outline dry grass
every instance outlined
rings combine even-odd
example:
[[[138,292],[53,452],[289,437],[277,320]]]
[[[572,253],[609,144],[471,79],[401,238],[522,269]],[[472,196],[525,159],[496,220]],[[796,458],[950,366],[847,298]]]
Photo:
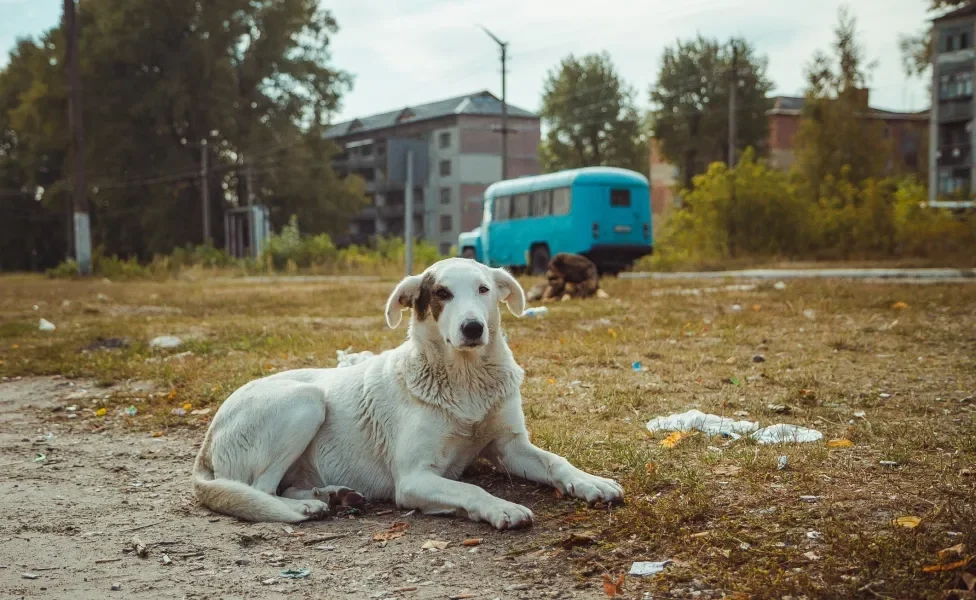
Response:
[[[976,286],[799,282],[780,292],[763,285],[754,290],[678,296],[676,285],[645,281],[607,281],[610,300],[556,304],[545,319],[506,320],[511,345],[528,375],[522,393],[534,441],[593,471],[619,478],[628,490],[628,505],[593,511],[537,488],[521,498],[540,514],[540,526],[523,538],[525,551],[569,561],[583,582],[598,582],[602,573],[628,569],[632,560],[675,560],[662,575],[650,580],[627,580],[628,597],[648,590],[658,597],[718,597],[939,598],[957,583],[959,571],[925,574],[921,567],[938,563],[937,551],[961,543],[976,550],[976,444],[973,394],[976,389]],[[405,332],[387,330],[380,314],[392,281],[258,284],[237,281],[104,283],[8,277],[0,280],[0,376],[54,374],[94,376],[105,382],[147,378],[163,388],[162,394],[104,398],[79,407],[78,427],[126,427],[156,432],[204,425],[209,417],[170,415],[184,403],[213,408],[238,385],[271,371],[313,365],[334,366],[336,348],[381,350],[399,344]],[[773,447],[694,436],[667,450],[643,426],[652,417],[692,408],[728,415],[746,410],[751,421],[799,423],[854,442],[854,448],[832,449],[821,443]],[[147,340],[162,333],[188,336],[189,356],[167,360],[149,350]],[[503,476],[481,468],[472,476],[506,498],[518,493]],[[100,338],[125,337],[130,344],[123,349],[81,350]],[[582,530],[592,532],[594,542],[566,549],[556,542]],[[891,525],[892,518],[905,515],[922,517],[914,530]],[[39,316],[58,324],[52,334],[36,330]],[[791,406],[788,415],[769,412],[769,403]],[[140,411],[132,419],[121,412],[130,403]],[[780,455],[788,456],[788,469],[776,469]],[[94,417],[100,404],[109,409],[107,417]]]

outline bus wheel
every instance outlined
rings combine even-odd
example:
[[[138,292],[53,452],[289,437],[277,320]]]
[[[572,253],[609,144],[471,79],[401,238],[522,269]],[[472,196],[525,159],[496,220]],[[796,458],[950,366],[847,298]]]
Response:
[[[547,246],[543,245],[534,246],[531,252],[531,256],[530,267],[532,275],[544,275],[548,269],[550,258],[550,254]]]
[[[470,247],[465,247],[462,252],[462,257],[469,259],[476,259],[476,255],[474,249]]]

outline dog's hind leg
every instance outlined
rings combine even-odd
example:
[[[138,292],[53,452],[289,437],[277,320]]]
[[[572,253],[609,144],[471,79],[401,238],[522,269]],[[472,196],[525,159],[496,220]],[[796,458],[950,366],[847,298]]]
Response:
[[[315,499],[325,501],[332,507],[339,506],[345,506],[355,508],[362,508],[365,504],[365,500],[362,495],[350,488],[339,486],[326,486],[307,489],[301,489],[297,487],[290,487],[280,493],[281,497],[290,499],[301,500]]]

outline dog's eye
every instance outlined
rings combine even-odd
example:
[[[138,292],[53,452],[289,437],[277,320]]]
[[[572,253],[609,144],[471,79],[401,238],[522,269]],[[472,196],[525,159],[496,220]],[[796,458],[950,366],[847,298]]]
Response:
[[[435,291],[435,295],[438,299],[445,300],[450,300],[451,294],[448,289],[442,288]]]
[[[487,294],[490,291],[488,287],[482,284],[479,288],[479,293],[483,295],[483,294]]]

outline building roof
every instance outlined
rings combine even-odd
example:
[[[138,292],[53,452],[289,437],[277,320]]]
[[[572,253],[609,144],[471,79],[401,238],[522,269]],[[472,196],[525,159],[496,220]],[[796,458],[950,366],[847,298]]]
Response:
[[[933,19],[932,22],[936,23],[955,19],[969,16],[976,15],[976,3],[967,3],[966,5]]]
[[[502,102],[487,90],[420,105],[401,108],[397,110],[355,119],[331,125],[325,136],[329,138],[343,137],[350,134],[389,128],[401,123],[423,121],[453,115],[470,115],[497,116],[501,115]],[[531,118],[539,119],[537,115],[529,111],[507,104],[508,115],[512,117]]]
[[[523,177],[497,182],[489,186],[485,192],[485,197],[495,197],[501,195],[508,195],[569,186],[576,184],[594,183],[648,186],[648,180],[643,174],[627,169],[600,166],[602,167],[586,167],[560,171],[552,173]]]
[[[773,97],[773,108],[767,111],[766,115],[786,115],[799,116],[804,108],[806,99],[804,97],[782,96]],[[928,119],[929,109],[915,112],[910,112],[892,111],[873,107],[869,107],[870,116],[883,119],[924,120]]]

